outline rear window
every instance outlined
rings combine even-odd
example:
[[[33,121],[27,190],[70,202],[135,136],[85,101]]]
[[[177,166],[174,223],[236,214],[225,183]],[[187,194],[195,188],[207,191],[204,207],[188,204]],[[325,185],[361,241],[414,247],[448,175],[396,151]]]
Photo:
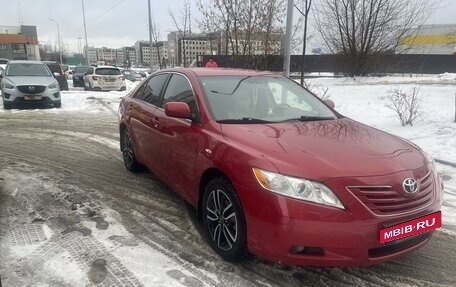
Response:
[[[95,74],[100,75],[121,75],[121,73],[119,69],[113,68],[97,68]]]
[[[7,69],[5,75],[8,76],[51,76],[51,75],[48,70],[44,64],[19,63],[15,63],[11,64],[11,62],[7,67]]]
[[[74,72],[77,73],[83,73],[87,72],[90,67],[86,66],[78,66],[74,68]]]

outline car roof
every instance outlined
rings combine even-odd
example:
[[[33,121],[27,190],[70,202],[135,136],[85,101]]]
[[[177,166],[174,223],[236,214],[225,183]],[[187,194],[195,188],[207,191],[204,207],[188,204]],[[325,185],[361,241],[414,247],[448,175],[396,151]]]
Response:
[[[278,73],[267,71],[250,70],[244,69],[222,68],[211,68],[200,67],[196,68],[174,68],[156,71],[160,72],[168,71],[188,73],[189,72],[193,73],[197,76],[255,76],[268,75],[283,76]]]

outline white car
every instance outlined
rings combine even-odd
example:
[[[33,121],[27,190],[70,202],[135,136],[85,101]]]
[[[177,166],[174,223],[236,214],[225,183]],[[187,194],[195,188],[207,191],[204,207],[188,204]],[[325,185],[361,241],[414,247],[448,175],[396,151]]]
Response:
[[[97,90],[101,91],[118,90],[122,91],[126,89],[125,77],[122,74],[119,68],[112,66],[99,66],[97,67],[90,67],[83,77],[85,90]]]

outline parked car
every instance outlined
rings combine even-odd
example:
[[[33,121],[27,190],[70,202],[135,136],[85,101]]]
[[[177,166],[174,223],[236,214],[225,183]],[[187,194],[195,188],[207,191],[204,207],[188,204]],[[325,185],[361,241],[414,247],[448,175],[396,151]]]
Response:
[[[234,261],[241,260],[247,251],[267,260],[289,264],[321,266],[370,265],[393,259],[417,249],[430,240],[432,231],[422,232],[381,244],[381,232],[386,228],[424,216],[439,216],[442,203],[442,186],[431,158],[416,146],[405,140],[347,118],[335,111],[333,101],[324,102],[294,81],[283,76],[266,72],[229,69],[180,68],[157,71],[121,100],[119,108],[120,147],[126,168],[133,172],[145,166],[160,178],[196,209],[205,229],[210,246],[224,259]]]
[[[59,84],[47,66],[43,63],[39,61],[12,60],[6,65],[5,73],[1,75],[1,87],[4,109],[11,109],[15,104],[34,103],[42,103],[53,104],[56,108],[61,108],[61,98]]]
[[[84,75],[90,68],[90,66],[75,66],[73,70],[73,74],[72,79],[73,83],[73,87],[84,87]]]
[[[90,67],[83,77],[85,90],[126,90],[125,79],[121,72],[119,68],[112,66],[99,66],[97,67]]]
[[[0,58],[0,68],[2,68],[4,70],[9,60],[5,58]]]
[[[62,66],[57,62],[51,61],[44,61],[42,62],[46,64],[57,80],[59,84],[60,90],[64,90],[67,91],[69,90],[68,85],[67,78]]]
[[[143,79],[143,78],[139,73],[132,70],[123,70],[122,73],[124,75],[125,79],[129,80],[133,82],[138,81],[142,81]]]

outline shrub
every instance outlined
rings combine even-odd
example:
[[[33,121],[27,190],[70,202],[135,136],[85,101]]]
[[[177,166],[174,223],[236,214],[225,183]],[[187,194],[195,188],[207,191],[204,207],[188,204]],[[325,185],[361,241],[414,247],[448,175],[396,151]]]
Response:
[[[388,92],[387,99],[388,100],[387,107],[395,111],[399,118],[402,126],[409,125],[413,126],[414,121],[419,118],[420,118],[422,114],[421,107],[422,100],[419,95],[419,86],[414,86],[409,91],[405,91],[401,89],[392,89]]]

